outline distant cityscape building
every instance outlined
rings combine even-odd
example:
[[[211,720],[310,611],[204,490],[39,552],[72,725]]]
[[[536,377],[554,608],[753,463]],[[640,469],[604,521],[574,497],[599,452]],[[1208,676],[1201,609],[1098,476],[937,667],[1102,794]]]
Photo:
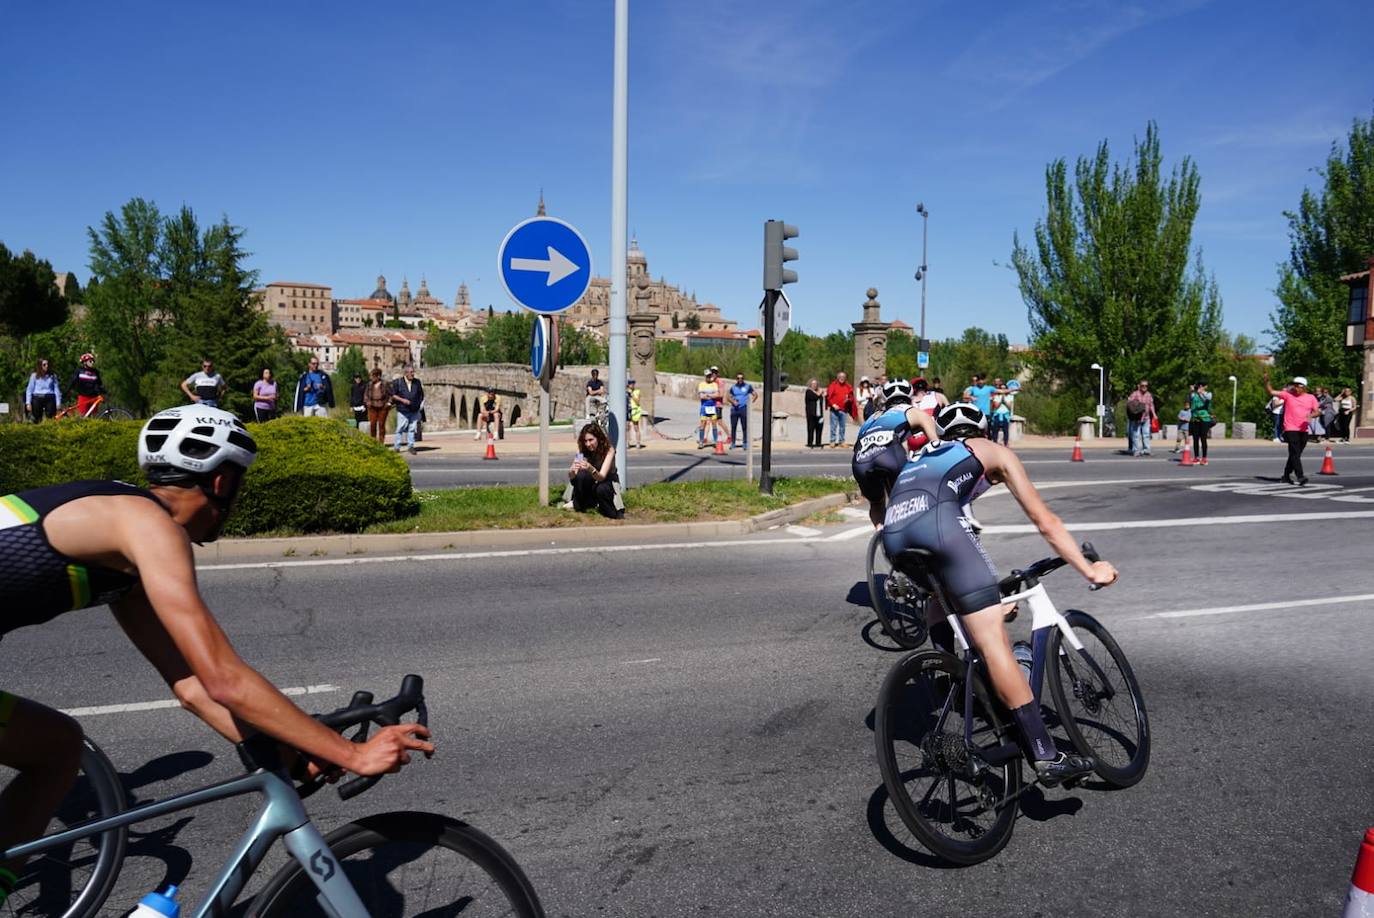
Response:
[[[690,295],[661,278],[655,281],[649,275],[646,256],[635,239],[631,241],[627,257],[628,290],[635,291],[637,278],[648,279],[647,310],[657,316],[657,327],[660,331],[687,330],[689,324],[695,326],[694,331],[721,332],[735,332],[738,324],[735,320],[724,318],[719,307],[709,303],[698,303],[694,292]],[[593,277],[586,293],[565,314],[574,326],[602,337],[607,335],[609,319],[610,291],[611,284],[608,278]]]
[[[316,334],[327,334],[334,331],[334,312],[331,286],[289,281],[275,281],[256,291],[259,308],[266,312],[270,321],[288,331]]]

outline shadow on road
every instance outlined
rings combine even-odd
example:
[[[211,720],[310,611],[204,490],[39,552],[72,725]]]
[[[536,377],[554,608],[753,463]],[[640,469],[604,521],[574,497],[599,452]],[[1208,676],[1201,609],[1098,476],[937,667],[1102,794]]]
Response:
[[[877,650],[890,653],[904,653],[906,649],[898,645],[888,636],[879,619],[875,618],[866,623],[861,630],[861,639],[869,646]]]
[[[887,817],[890,799],[885,785],[880,784],[870,796],[866,810],[867,821],[874,838],[885,850],[904,861],[921,866],[937,869],[952,869],[961,866],[946,861],[923,850],[919,850],[907,844],[896,836],[889,827]],[[900,825],[900,819],[893,810],[892,819]]]

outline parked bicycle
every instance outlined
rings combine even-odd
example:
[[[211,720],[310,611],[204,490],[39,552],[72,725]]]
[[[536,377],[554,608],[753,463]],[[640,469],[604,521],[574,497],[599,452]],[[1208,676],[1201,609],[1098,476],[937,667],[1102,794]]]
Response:
[[[76,418],[110,420],[134,420],[134,415],[126,409],[109,405],[104,395],[98,395],[88,406],[84,413],[79,412],[75,402],[57,412],[53,417],[57,420]]]
[[[989,859],[1004,847],[1012,834],[1020,795],[1032,785],[1023,785],[1020,750],[1012,717],[993,692],[983,664],[956,615],[948,616],[960,654],[925,649],[904,657],[891,670],[880,691],[876,709],[875,737],[884,785],[902,821],[922,844],[947,861],[968,866]],[[1125,788],[1142,779],[1150,758],[1150,734],[1144,700],[1130,664],[1114,638],[1094,617],[1078,610],[1059,613],[1039,580],[1066,563],[1058,557],[1042,560],[1001,580],[1003,602],[1025,602],[1033,613],[1029,680],[1036,704],[1040,703],[1044,678],[1047,674],[1057,718],[1077,752],[1094,757],[1096,776],[1108,787]],[[929,553],[913,549],[896,558],[896,566],[930,589],[945,609],[942,584],[928,572]],[[1087,542],[1082,551],[1091,562],[1100,558]]]
[[[31,857],[16,889],[5,904],[16,914],[43,914],[77,918],[96,915],[113,886],[123,861],[128,825],[253,792],[265,798],[259,813],[213,882],[203,902],[185,913],[200,918],[227,913],[278,837],[293,858],[261,889],[246,911],[250,918],[327,915],[336,918],[445,914],[539,918],[545,915],[532,885],[516,861],[492,838],[462,821],[434,813],[397,811],[364,817],[323,836],[308,817],[301,801],[325,785],[322,777],[296,786],[282,765],[277,742],[261,734],[237,747],[248,774],[126,811],[117,775],[108,760],[88,741],[76,800],[64,810],[91,811],[98,817],[0,852],[0,859]],[[413,712],[421,724],[428,722],[421,677],[409,674],[396,697],[375,705],[371,693],[356,692],[349,705],[317,719],[356,742],[364,742],[372,725],[393,725]],[[339,798],[347,800],[372,787],[382,776],[356,777],[338,786]]]

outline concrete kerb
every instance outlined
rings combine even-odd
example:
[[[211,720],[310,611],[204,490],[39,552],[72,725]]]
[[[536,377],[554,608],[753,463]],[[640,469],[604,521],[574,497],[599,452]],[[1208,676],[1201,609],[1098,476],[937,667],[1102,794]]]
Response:
[[[228,539],[195,547],[196,562],[208,564],[243,559],[337,557],[372,553],[397,554],[412,552],[473,549],[482,550],[625,543],[671,540],[689,541],[745,535],[792,523],[823,511],[847,505],[857,498],[855,491],[828,495],[739,520],[729,520],[614,526],[591,526],[554,528],[382,534],[363,534],[251,539]]]

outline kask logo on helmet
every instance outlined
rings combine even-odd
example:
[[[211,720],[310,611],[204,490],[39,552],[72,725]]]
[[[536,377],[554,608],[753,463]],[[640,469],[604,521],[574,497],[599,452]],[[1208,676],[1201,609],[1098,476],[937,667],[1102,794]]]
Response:
[[[193,420],[199,424],[206,424],[230,427],[238,426],[236,420],[231,418],[219,417],[207,417],[197,416]]]

